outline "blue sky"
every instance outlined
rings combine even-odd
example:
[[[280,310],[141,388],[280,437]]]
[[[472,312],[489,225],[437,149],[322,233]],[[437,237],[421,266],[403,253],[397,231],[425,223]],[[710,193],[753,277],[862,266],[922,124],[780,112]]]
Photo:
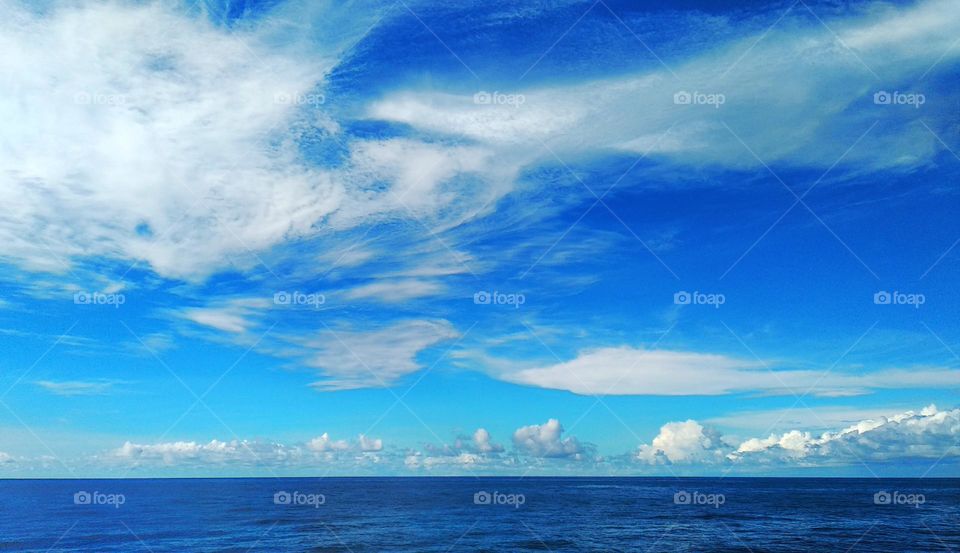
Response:
[[[960,432],[957,275],[960,271],[958,96],[958,7],[946,1],[835,3],[623,2],[508,2],[5,3],[1,20],[0,128],[0,265],[0,476],[435,474],[776,474],[956,476]]]

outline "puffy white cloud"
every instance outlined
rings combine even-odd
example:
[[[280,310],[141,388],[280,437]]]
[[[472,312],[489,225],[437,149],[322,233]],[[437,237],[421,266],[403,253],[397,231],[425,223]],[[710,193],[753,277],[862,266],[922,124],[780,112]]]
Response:
[[[346,440],[333,440],[330,438],[328,433],[323,433],[321,436],[314,438],[307,442],[307,448],[313,451],[325,452],[328,451],[340,451],[349,449],[350,445]]]
[[[360,434],[358,438],[358,442],[360,450],[366,452],[370,452],[381,451],[383,448],[382,440],[378,438],[377,439],[369,438],[362,434]]]
[[[304,443],[290,445],[243,440],[222,441],[214,439],[209,442],[181,441],[139,444],[128,441],[110,453],[107,460],[138,464],[156,462],[171,466],[183,464],[201,465],[238,464],[272,466],[290,465],[307,466],[315,462],[325,462],[340,459],[353,459],[383,451],[383,440],[360,435],[355,443],[332,439],[327,432]]]
[[[573,458],[580,459],[586,452],[586,448],[574,437],[562,438],[563,428],[558,419],[549,419],[546,423],[539,425],[535,424],[519,428],[514,432],[513,439],[514,446],[520,453],[536,457],[557,458]]]
[[[822,370],[770,370],[760,361],[746,361],[721,355],[668,350],[649,350],[623,347],[585,350],[572,360],[542,367],[516,369],[508,368],[499,372],[499,377],[510,382],[568,391],[586,395],[623,395],[640,394],[663,395],[717,395],[748,391],[762,391],[773,394],[805,393],[809,390],[816,395],[834,396],[862,394],[877,388],[952,386],[960,384],[960,373],[948,369],[920,368],[910,370],[894,369],[877,371],[860,375],[843,374],[837,371],[824,375]]]
[[[773,434],[764,439],[753,439],[745,441],[731,454],[731,458],[747,460],[752,459],[782,461],[798,458],[814,462],[824,462],[838,459],[872,461],[886,461],[895,459],[936,458],[943,456],[960,456],[960,409],[940,411],[932,404],[918,412],[910,411],[887,417],[865,420],[836,432],[826,432],[817,437],[808,432],[793,431],[778,435]]]
[[[0,463],[13,463],[14,459],[8,454],[4,452],[0,451]]]
[[[659,433],[649,445],[641,445],[636,458],[651,463],[673,463],[714,462],[723,460],[722,446],[723,442],[719,432],[709,428],[705,428],[694,420],[688,420],[684,422],[671,422],[662,426]]]
[[[960,456],[960,408],[942,412],[932,405],[918,412],[908,411],[890,416],[864,420],[838,431],[823,433],[817,436],[808,431],[794,430],[761,438],[745,439],[738,444],[721,436],[719,432],[691,420],[666,424],[650,444],[641,445],[636,455],[637,460],[647,463],[760,463],[765,464],[774,463],[812,465],[845,464],[864,462],[906,461],[913,459],[935,459]]]
[[[477,452],[486,454],[487,453],[503,452],[503,446],[499,444],[493,443],[490,433],[485,428],[478,428],[474,433],[472,437],[473,445]]]

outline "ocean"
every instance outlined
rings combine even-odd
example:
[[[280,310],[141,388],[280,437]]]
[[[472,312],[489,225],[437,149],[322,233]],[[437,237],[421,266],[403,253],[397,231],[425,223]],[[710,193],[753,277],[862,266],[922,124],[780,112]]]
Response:
[[[695,478],[433,478],[139,479],[113,480],[0,480],[0,551],[35,552],[58,551],[236,552],[279,551],[346,552],[522,551],[761,552],[923,552],[960,550],[960,479]]]

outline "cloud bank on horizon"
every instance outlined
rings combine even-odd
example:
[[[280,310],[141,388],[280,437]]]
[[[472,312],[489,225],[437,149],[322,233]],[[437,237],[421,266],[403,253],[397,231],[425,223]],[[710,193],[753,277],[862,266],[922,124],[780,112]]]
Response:
[[[333,471],[641,471],[677,467],[699,470],[899,466],[905,471],[955,470],[960,349],[955,282],[960,266],[956,179],[960,165],[957,6],[945,0],[852,3],[790,2],[753,8],[704,6],[670,9],[602,2],[533,3],[520,10],[508,3],[252,2],[211,2],[9,2],[0,7],[0,202],[0,343],[8,355],[0,379],[0,473],[62,474],[71,467],[204,470],[211,466],[290,470],[329,466]],[[792,410],[810,410],[805,427],[761,426]]]

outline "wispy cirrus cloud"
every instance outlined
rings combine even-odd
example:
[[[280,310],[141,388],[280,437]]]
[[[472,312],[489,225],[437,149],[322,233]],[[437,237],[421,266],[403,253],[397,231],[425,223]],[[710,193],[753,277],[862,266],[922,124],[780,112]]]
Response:
[[[84,381],[80,380],[64,381],[38,380],[34,384],[53,394],[61,396],[73,396],[102,395],[110,392],[121,382],[100,380],[92,381]]]

